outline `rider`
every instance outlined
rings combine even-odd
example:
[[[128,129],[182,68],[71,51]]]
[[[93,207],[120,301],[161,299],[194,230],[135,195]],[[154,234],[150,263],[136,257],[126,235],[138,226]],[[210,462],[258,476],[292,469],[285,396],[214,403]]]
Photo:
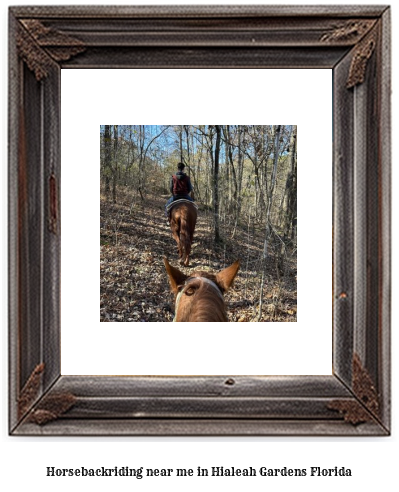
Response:
[[[186,199],[191,201],[195,201],[189,193],[193,194],[193,188],[189,176],[183,172],[185,166],[181,161],[177,166],[178,170],[176,174],[172,175],[170,182],[170,191],[172,195],[168,200],[166,204],[165,209],[175,200],[182,199]]]

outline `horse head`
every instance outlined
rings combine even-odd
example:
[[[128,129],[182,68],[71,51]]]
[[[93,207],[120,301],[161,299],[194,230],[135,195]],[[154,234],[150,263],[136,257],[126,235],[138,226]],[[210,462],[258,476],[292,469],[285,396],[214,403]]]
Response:
[[[165,267],[168,274],[170,285],[175,298],[175,314],[174,321],[179,322],[224,322],[228,321],[225,301],[223,295],[231,286],[238,271],[239,267],[239,260],[228,267],[216,274],[203,271],[195,271],[189,276],[169,264],[168,260],[164,258]]]

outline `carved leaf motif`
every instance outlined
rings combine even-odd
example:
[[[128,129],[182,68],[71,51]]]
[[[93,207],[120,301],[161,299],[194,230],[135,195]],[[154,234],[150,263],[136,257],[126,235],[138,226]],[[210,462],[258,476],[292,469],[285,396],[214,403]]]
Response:
[[[336,400],[331,402],[328,406],[329,409],[337,411],[341,414],[346,422],[356,425],[370,421],[371,419],[370,415],[357,401],[347,400],[340,401]]]
[[[78,54],[86,50],[81,41],[73,37],[50,28],[45,27],[41,22],[35,19],[27,19],[20,22],[23,27],[20,27],[17,44],[20,56],[26,63],[30,70],[34,71],[37,80],[41,80],[48,75],[51,64],[51,60],[60,61],[65,61]]]
[[[51,55],[54,60],[59,61],[65,61],[78,54],[84,51],[86,49],[78,46],[70,46],[68,47],[58,47],[46,48],[46,51]]]
[[[374,25],[376,21],[374,20],[352,20],[340,26],[337,26],[336,28],[325,34],[321,37],[321,41],[328,42],[335,42],[339,41],[343,42],[347,41],[351,41],[355,42],[368,32]]]
[[[354,355],[352,367],[353,371],[352,380],[353,390],[356,395],[362,402],[373,414],[378,415],[379,413],[379,405],[378,394],[373,382],[370,376],[367,371],[363,368],[359,357],[356,353]]]
[[[20,27],[17,36],[17,47],[20,58],[24,61],[30,70],[35,73],[36,80],[40,81],[47,76],[52,64],[51,58],[47,55],[45,51],[35,44],[25,30]]]
[[[29,416],[28,421],[39,425],[43,425],[53,420],[55,420],[72,408],[76,401],[76,397],[70,393],[59,393],[57,394],[51,394],[43,399],[37,407],[33,410]]]
[[[50,49],[54,47],[59,47],[80,49],[80,51],[84,51],[85,49],[83,42],[71,36],[55,30],[55,29],[45,27],[41,22],[35,19],[28,19],[21,22],[29,33],[40,46]]]
[[[45,367],[43,363],[37,365],[30,376],[22,389],[18,398],[18,414],[20,418],[27,412],[34,402],[38,395],[41,384],[44,368]]]
[[[365,73],[368,61],[371,57],[374,51],[377,41],[377,32],[375,28],[374,30],[361,41],[357,47],[356,51],[352,59],[351,65],[347,82],[347,88],[351,88],[363,82],[365,77]]]
[[[333,400],[328,406],[329,409],[335,410],[342,414],[346,422],[356,425],[372,420],[372,415],[378,416],[379,412],[379,401],[377,391],[371,378],[366,369],[364,369],[358,355],[354,354],[352,365],[352,389],[359,401],[347,400]]]

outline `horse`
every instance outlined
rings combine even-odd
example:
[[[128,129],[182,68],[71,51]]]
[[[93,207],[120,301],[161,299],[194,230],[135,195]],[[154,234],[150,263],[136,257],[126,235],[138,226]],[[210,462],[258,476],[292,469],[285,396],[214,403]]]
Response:
[[[189,264],[189,255],[190,255],[194,232],[197,219],[197,206],[188,200],[178,200],[169,205],[170,215],[170,225],[173,237],[177,243],[178,253],[180,260],[180,264],[187,267]]]
[[[216,274],[203,271],[195,271],[189,276],[169,264],[168,260],[164,257],[164,265],[169,278],[171,289],[175,297],[175,311],[174,322],[227,322],[228,320],[225,301],[223,295],[231,286],[236,276],[240,266],[238,261]]]

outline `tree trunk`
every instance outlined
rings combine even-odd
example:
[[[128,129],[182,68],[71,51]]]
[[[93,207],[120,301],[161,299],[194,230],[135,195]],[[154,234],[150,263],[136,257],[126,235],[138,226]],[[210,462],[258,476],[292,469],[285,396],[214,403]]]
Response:
[[[183,156],[183,126],[180,125],[179,139],[180,145],[180,162],[184,163]]]
[[[270,217],[273,201],[275,185],[277,173],[277,169],[279,154],[279,146],[280,140],[281,126],[276,124],[275,128],[274,143],[274,152],[273,167],[270,185],[267,195],[266,223],[265,232],[264,253],[263,255],[266,259],[268,252],[268,243],[270,235]]]
[[[117,156],[118,148],[118,125],[114,125],[114,145],[113,164],[112,168],[113,172],[113,179],[112,184],[113,182],[112,191],[113,203],[116,203],[117,199],[116,198],[116,187],[117,183],[118,167],[118,154]]]
[[[238,166],[237,175],[238,173],[237,180],[237,203],[236,218],[236,222],[238,222],[240,216],[242,204],[242,190],[243,168],[243,154],[241,146],[242,144],[242,129],[240,125],[238,127]]]
[[[220,149],[221,133],[221,129],[220,125],[215,125],[216,135],[215,151],[214,166],[214,174],[213,178],[214,192],[214,205],[213,209],[214,215],[214,237],[216,242],[220,242],[219,217],[219,163]]]
[[[229,211],[236,211],[237,205],[237,178],[236,171],[234,166],[232,150],[231,142],[230,125],[226,125],[225,139],[226,141],[226,158],[229,164],[227,168],[231,170],[228,177],[229,181]]]
[[[110,174],[112,174],[112,164],[111,141],[111,132],[110,125],[105,125],[104,138],[104,157],[105,179],[105,192],[108,197],[110,190]]]
[[[291,228],[291,240],[294,240],[296,234],[297,212],[297,177],[296,150],[297,132],[297,128],[295,125],[292,130],[290,141],[290,172],[287,177],[286,188],[287,201],[286,210],[286,216],[284,236],[288,238]]]

